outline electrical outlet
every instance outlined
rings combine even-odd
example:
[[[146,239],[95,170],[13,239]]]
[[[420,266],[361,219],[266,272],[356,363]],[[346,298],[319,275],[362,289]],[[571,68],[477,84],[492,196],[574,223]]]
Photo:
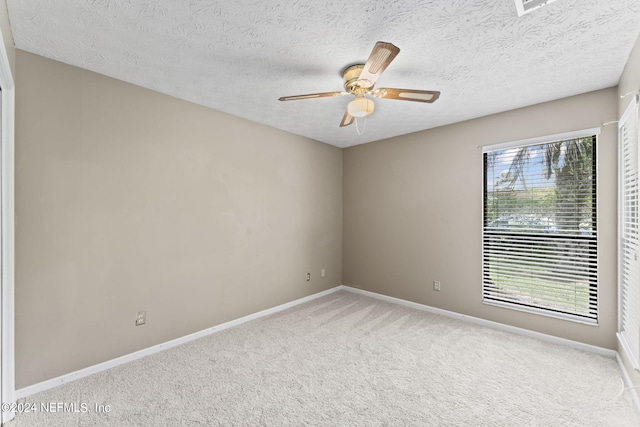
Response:
[[[135,324],[137,326],[144,325],[146,322],[146,311],[138,311],[137,314]]]
[[[440,281],[434,281],[433,286],[434,290],[436,291],[440,291],[441,289],[441,285]]]
[[[325,277],[326,276],[326,272],[325,269],[321,269],[321,277]]]
[[[306,281],[310,281],[311,277],[311,275],[312,274],[308,273],[306,275]]]

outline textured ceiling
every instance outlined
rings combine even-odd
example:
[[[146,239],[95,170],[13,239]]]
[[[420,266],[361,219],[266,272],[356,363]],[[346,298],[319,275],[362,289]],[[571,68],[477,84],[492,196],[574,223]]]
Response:
[[[559,0],[519,18],[513,0],[325,0],[233,0],[7,0],[16,48],[100,73],[222,111],[340,147],[356,145],[616,85],[640,30],[640,0]],[[429,104],[375,98],[376,110],[367,119],[363,135],[358,135],[355,126],[338,127],[351,96],[283,102],[276,100],[282,96],[342,90],[341,71],[348,65],[365,62],[376,41],[390,42],[402,49],[375,86],[442,91],[439,101]]]

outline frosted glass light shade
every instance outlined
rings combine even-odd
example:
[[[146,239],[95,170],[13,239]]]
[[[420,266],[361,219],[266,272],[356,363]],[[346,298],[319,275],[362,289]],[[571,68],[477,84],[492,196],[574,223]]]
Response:
[[[368,98],[360,97],[350,102],[347,107],[347,110],[350,116],[358,118],[366,116],[370,114],[374,111],[374,102]]]

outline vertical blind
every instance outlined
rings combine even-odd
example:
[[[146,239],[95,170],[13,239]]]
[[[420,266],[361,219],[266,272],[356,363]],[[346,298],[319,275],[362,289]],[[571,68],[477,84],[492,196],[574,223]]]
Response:
[[[484,302],[566,318],[597,325],[598,303],[597,280],[596,173],[596,135],[577,138],[495,150],[485,150],[484,157],[483,295]]]
[[[638,212],[638,147],[639,139],[637,102],[635,97],[619,121],[619,224],[619,339],[625,351],[636,369],[638,369],[640,354],[638,315]]]

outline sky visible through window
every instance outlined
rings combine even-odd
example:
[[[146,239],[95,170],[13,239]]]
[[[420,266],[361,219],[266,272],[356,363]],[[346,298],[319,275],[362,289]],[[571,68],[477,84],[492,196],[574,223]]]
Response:
[[[510,190],[521,191],[531,187],[555,187],[555,174],[551,174],[548,180],[544,177],[545,161],[543,153],[544,145],[535,145],[528,147],[528,159],[525,172],[526,179],[518,178],[512,186]],[[488,153],[487,160],[488,164],[487,175],[487,189],[490,191],[498,190],[504,188],[506,180],[517,154],[523,147],[516,147]],[[562,153],[560,161],[564,162],[564,154],[566,147],[564,144],[561,149]]]

